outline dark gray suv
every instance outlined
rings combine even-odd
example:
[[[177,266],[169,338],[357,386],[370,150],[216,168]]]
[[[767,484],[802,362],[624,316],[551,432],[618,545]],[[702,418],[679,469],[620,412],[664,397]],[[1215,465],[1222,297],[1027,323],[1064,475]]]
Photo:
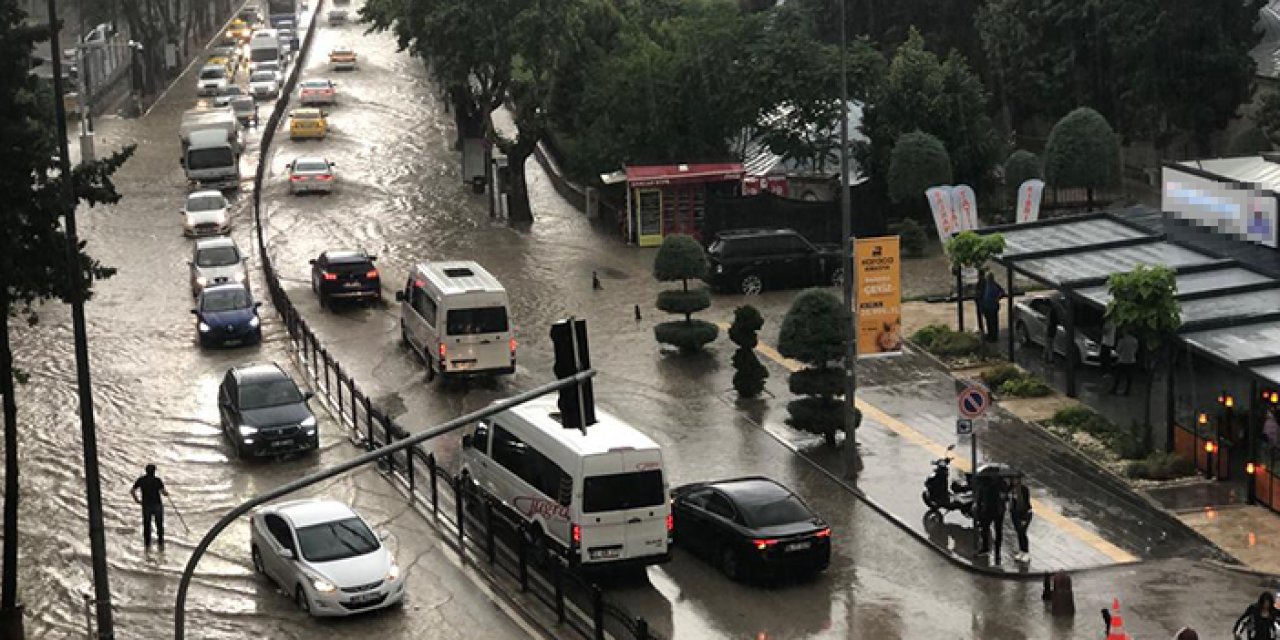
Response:
[[[242,365],[228,369],[220,386],[218,400],[221,427],[241,456],[265,456],[318,449],[318,422],[306,403],[314,393],[301,391],[292,379],[276,363]]]
[[[754,295],[766,289],[783,289],[842,284],[843,275],[842,256],[837,245],[815,245],[792,229],[747,229],[720,232],[714,238],[707,250],[709,266],[707,279],[714,290]]]

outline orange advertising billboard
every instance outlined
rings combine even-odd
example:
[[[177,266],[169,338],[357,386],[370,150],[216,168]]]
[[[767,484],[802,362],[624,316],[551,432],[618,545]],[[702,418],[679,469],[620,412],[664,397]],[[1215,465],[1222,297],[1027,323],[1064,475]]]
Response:
[[[885,237],[857,238],[855,244],[855,294],[858,328],[858,353],[860,357],[895,355],[902,352],[901,293],[901,267],[899,241],[898,235]]]

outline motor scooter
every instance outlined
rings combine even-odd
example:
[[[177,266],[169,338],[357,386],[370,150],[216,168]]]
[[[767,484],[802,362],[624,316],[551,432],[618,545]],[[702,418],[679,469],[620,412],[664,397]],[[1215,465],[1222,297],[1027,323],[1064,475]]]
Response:
[[[924,483],[925,490],[922,494],[922,500],[931,512],[941,512],[958,511],[966,517],[973,518],[973,497],[972,482],[967,478],[963,483],[959,480],[951,480],[950,466],[952,459],[951,453],[955,445],[948,446],[946,456],[932,461],[933,470]]]

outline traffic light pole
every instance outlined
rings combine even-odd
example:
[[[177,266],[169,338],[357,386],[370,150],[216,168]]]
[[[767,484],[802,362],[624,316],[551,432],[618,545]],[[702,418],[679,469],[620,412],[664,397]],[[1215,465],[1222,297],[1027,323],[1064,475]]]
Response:
[[[571,331],[569,332],[573,352],[574,366],[575,371],[582,371],[584,363],[581,360],[581,352],[578,337],[577,325],[578,321],[575,316],[570,316],[568,320]],[[579,427],[583,434],[586,435],[586,418],[587,414],[586,410],[584,394],[580,392],[576,394],[578,407],[578,415],[583,417],[583,420]]]

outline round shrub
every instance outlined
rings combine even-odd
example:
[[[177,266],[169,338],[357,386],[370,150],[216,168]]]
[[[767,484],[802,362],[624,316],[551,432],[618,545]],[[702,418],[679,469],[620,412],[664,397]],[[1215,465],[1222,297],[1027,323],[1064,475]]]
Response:
[[[661,343],[675,346],[685,353],[695,352],[716,339],[719,329],[716,325],[702,320],[692,320],[690,321],[675,321],[660,323],[654,327],[655,338]]]

